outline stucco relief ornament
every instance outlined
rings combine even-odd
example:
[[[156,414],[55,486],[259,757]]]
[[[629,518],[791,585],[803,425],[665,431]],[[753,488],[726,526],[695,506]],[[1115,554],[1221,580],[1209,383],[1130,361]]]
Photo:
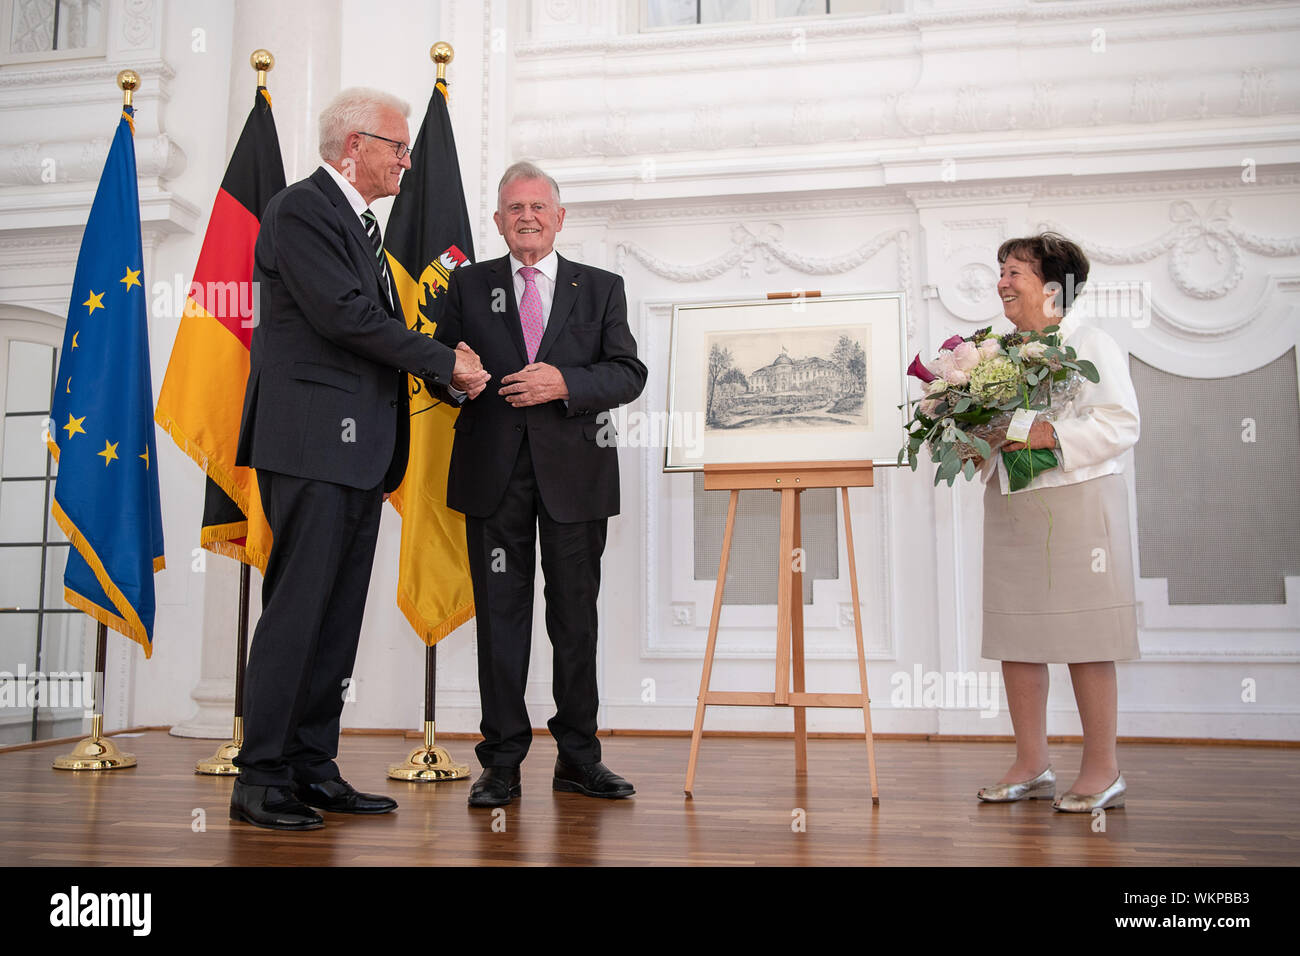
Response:
[[[968,263],[960,272],[955,286],[958,292],[969,302],[974,305],[984,301],[995,288],[998,280],[996,276],[988,266],[978,263]]]
[[[886,230],[864,244],[844,254],[830,257],[806,257],[798,254],[782,243],[784,231],[778,223],[767,223],[755,233],[742,224],[734,224],[731,229],[731,248],[715,258],[693,266],[670,263],[659,259],[635,243],[627,242],[618,244],[617,254],[620,271],[629,255],[656,274],[674,281],[699,281],[717,277],[739,265],[742,277],[749,277],[751,267],[761,256],[766,273],[776,272],[778,262],[800,273],[818,275],[834,275],[850,271],[865,262],[890,243],[898,243],[900,286],[905,289],[910,288],[910,261],[906,255],[908,236],[907,230]]]
[[[577,7],[573,0],[548,0],[546,7],[547,14],[551,20],[559,22],[568,22],[576,19]]]
[[[743,251],[739,261],[739,268],[742,278],[750,278],[752,265],[761,259],[763,271],[769,274],[776,272],[779,266],[771,248],[781,242],[784,231],[781,226],[770,222],[760,228],[758,235],[753,234],[745,226],[737,224],[732,227],[731,234],[732,241]]]
[[[1175,226],[1162,236],[1144,245],[1129,247],[1106,246],[1085,241],[1081,244],[1090,257],[1109,264],[1129,265],[1150,261],[1167,252],[1170,256],[1169,272],[1177,288],[1190,297],[1204,300],[1222,298],[1239,285],[1246,272],[1241,250],[1269,257],[1300,256],[1300,237],[1272,238],[1249,232],[1233,225],[1229,199],[1219,198],[1211,201],[1202,215],[1190,201],[1180,200],[1171,203],[1169,215]],[[1202,253],[1208,253],[1223,267],[1216,281],[1197,281],[1196,276],[1206,270],[1193,258]],[[1065,227],[1044,221],[1039,228],[1065,232]]]
[[[1180,200],[1172,204],[1170,215],[1173,222],[1181,224],[1178,237],[1171,250],[1170,272],[1179,288],[1192,297],[1206,299],[1222,297],[1238,285],[1246,270],[1238,246],[1231,233],[1229,205],[1227,199],[1216,199],[1211,202],[1204,216],[1198,213],[1190,202]],[[1197,283],[1193,278],[1192,256],[1203,251],[1209,251],[1220,265],[1227,265],[1220,282],[1212,284]]]
[[[18,183],[34,185],[41,183],[41,147],[39,143],[31,142],[19,145],[8,151],[7,159],[9,168],[4,177],[5,184]]]
[[[154,0],[126,0],[124,7],[124,16],[122,22],[122,37],[130,47],[146,46],[152,39],[154,30]]]

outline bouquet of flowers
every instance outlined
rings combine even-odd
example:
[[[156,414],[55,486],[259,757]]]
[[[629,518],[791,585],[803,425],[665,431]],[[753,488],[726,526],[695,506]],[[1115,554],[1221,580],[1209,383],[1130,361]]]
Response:
[[[926,366],[917,355],[906,371],[926,384],[925,397],[908,403],[915,407],[907,424],[907,443],[897,458],[916,471],[921,445],[927,445],[933,461],[939,464],[935,479],[952,485],[959,473],[969,480],[975,475],[976,459],[989,459],[1007,443],[1006,431],[1018,409],[1033,410],[1039,419],[1050,421],[1078,394],[1084,379],[1094,383],[1100,379],[1093,363],[1079,358],[1072,347],[1061,345],[1059,326],[1053,325],[1039,331],[1018,331],[995,337],[988,326],[965,338],[955,335],[942,344],[937,357]],[[1033,476],[1060,463],[1050,449],[1022,449],[1002,452],[1014,492],[1026,486]]]

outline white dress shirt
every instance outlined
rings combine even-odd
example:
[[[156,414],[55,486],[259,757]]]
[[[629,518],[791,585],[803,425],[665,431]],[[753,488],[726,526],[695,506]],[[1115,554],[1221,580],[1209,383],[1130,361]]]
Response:
[[[369,208],[363,198],[353,184],[336,169],[328,164],[322,164],[321,168],[327,171],[337,184],[361,223],[363,231],[368,233],[366,222],[361,215]],[[390,281],[386,290],[390,306],[393,305],[393,292]]]
[[[1060,465],[1037,474],[1022,491],[1068,485],[1111,474],[1121,474],[1124,469],[1123,455],[1139,439],[1140,421],[1137,399],[1124,352],[1109,334],[1072,314],[1059,323],[1062,344],[1073,346],[1079,359],[1091,361],[1099,373],[1099,383],[1085,381],[1076,398],[1065,406],[1053,423],[1060,447],[1054,450]],[[997,471],[1003,495],[1010,493],[1007,470],[1000,453],[997,457]]]
[[[541,300],[543,330],[547,325],[552,307],[558,269],[558,255],[554,249],[532,267],[540,271],[533,277]],[[509,258],[516,304],[521,303],[525,287],[525,281],[519,270],[524,267],[523,263],[510,253]]]
[[[327,171],[339,187],[356,215],[360,220],[361,215],[368,207],[363,198],[353,184],[335,168],[328,164],[322,164],[321,168]],[[363,220],[363,229],[365,224]]]

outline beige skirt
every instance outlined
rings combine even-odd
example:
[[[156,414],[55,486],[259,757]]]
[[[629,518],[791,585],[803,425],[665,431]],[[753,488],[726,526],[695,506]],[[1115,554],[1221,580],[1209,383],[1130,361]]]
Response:
[[[1109,475],[1074,484],[1002,496],[996,476],[988,482],[985,498],[983,557],[984,568],[982,657],[995,660],[1068,663],[1135,659],[1139,658],[1127,488],[1121,475]]]

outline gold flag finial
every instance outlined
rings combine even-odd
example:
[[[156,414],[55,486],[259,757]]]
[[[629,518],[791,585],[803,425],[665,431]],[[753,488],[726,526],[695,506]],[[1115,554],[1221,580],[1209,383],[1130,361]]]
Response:
[[[439,41],[430,48],[430,57],[437,65],[437,80],[446,80],[446,67],[454,58],[454,51],[452,45],[444,41]]]
[[[117,84],[123,91],[123,107],[129,107],[133,105],[133,93],[140,85],[140,75],[132,69],[124,69],[117,74],[116,80]]]
[[[266,74],[274,67],[275,57],[266,49],[257,49],[250,55],[250,64],[257,72],[257,87],[266,87]]]

